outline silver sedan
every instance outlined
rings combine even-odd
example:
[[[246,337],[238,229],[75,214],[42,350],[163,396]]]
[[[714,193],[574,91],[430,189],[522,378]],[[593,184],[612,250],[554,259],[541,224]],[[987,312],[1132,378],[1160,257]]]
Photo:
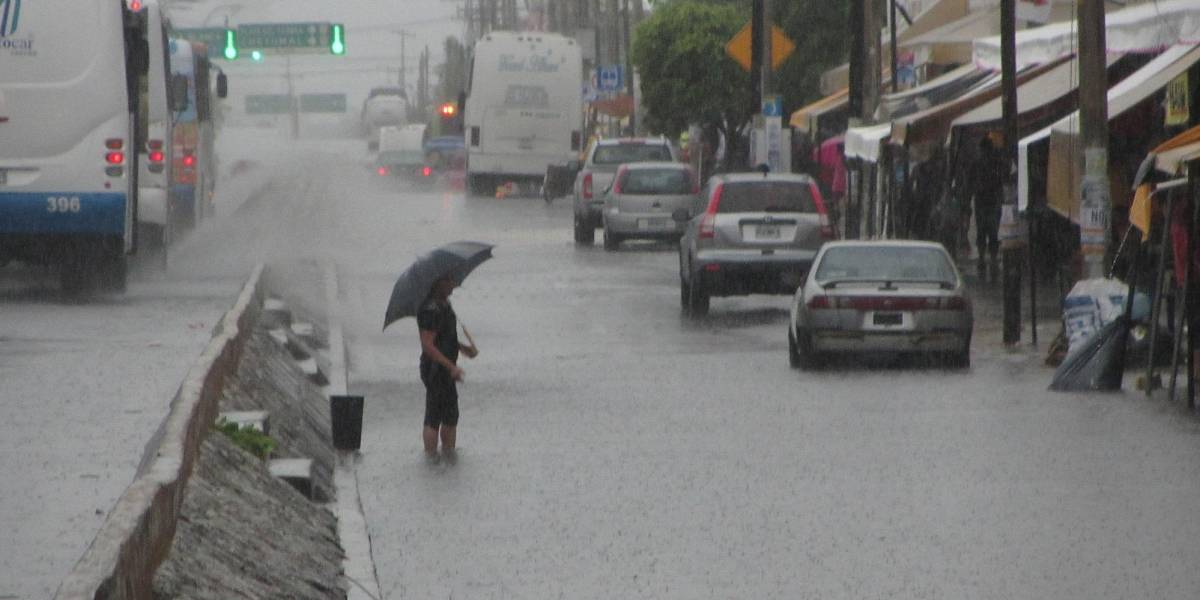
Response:
[[[602,214],[604,233],[604,246],[606,250],[615,250],[622,241],[635,238],[679,240],[686,225],[673,219],[672,214],[678,209],[694,210],[699,191],[697,179],[688,165],[671,162],[644,162],[624,164],[619,167],[610,186],[604,193]]]
[[[972,305],[962,278],[949,254],[940,244],[916,241],[840,241],[826,243],[816,257],[805,282],[794,295],[789,331],[789,356],[792,366],[803,368],[818,366],[833,353],[881,352],[888,353],[937,353],[954,367],[969,367],[973,319]]]

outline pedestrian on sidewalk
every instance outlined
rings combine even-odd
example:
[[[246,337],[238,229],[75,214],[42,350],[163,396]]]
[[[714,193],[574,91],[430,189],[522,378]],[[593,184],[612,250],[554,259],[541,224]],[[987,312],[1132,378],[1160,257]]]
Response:
[[[971,185],[975,216],[978,273],[981,279],[986,275],[989,257],[993,275],[998,272],[998,253],[999,247],[998,232],[1001,216],[1001,205],[1003,197],[1004,171],[1004,162],[990,136],[984,136],[979,143],[979,156],[974,165],[971,180]]]
[[[452,456],[456,446],[456,430],[459,418],[457,383],[462,381],[465,373],[457,364],[460,352],[472,359],[479,353],[474,344],[466,345],[460,343],[457,334],[457,318],[449,301],[449,297],[458,284],[454,277],[443,277],[434,284],[429,296],[416,314],[422,352],[420,358],[420,377],[426,389],[426,404],[423,432],[424,451],[431,456],[436,454],[440,436],[442,452]]]

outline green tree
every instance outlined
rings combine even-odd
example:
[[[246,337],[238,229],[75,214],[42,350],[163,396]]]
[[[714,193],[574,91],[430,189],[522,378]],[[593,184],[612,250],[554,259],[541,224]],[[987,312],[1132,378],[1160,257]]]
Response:
[[[638,26],[633,37],[631,58],[641,77],[642,102],[646,111],[646,126],[652,131],[676,137],[692,123],[700,124],[706,131],[719,133],[727,139],[727,160],[741,157],[741,138],[752,114],[750,105],[749,76],[724,51],[725,44],[745,24],[746,16],[735,5],[687,0],[656,4],[650,17]]]
[[[436,68],[439,79],[436,96],[433,100],[437,103],[457,100],[459,93],[465,91],[468,79],[467,72],[467,53],[465,48],[455,36],[448,36],[444,42],[444,62]]]
[[[791,0],[772,4],[775,22],[797,45],[792,56],[782,63],[776,73],[776,89],[783,94],[784,106],[789,113],[797,108],[823,97],[819,90],[821,76],[825,71],[848,61],[849,55],[848,14],[849,0]]]

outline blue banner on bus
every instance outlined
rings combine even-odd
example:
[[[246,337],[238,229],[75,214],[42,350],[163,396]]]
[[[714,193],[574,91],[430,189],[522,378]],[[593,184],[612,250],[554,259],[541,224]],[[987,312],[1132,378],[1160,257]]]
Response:
[[[125,235],[126,193],[70,193],[39,192],[35,193],[0,193],[0,234],[7,233],[19,234],[40,233],[66,234],[71,233]]]

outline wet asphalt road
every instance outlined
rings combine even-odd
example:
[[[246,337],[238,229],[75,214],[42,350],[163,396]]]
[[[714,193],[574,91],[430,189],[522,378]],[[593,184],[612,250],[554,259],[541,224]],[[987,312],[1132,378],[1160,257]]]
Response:
[[[696,324],[680,318],[675,249],[665,245],[631,243],[615,253],[572,245],[569,200],[466,198],[461,193],[380,187],[338,176],[337,216],[327,225],[344,240],[330,245],[339,263],[352,392],[367,396],[360,484],[380,580],[387,598],[1180,598],[1200,595],[1200,573],[1189,558],[1200,549],[1200,427],[1175,408],[1135,395],[1067,395],[1045,392],[1051,373],[1031,354],[1000,351],[996,323],[980,323],[971,371],[950,371],[926,365],[848,361],[815,374],[790,370],[786,358],[787,297],[715,299],[710,317]],[[495,259],[482,266],[453,297],[457,312],[480,343],[481,357],[464,363],[458,462],[428,462],[420,450],[423,391],[417,375],[418,341],[412,319],[378,332],[394,276],[421,250],[457,238],[495,242]]]

